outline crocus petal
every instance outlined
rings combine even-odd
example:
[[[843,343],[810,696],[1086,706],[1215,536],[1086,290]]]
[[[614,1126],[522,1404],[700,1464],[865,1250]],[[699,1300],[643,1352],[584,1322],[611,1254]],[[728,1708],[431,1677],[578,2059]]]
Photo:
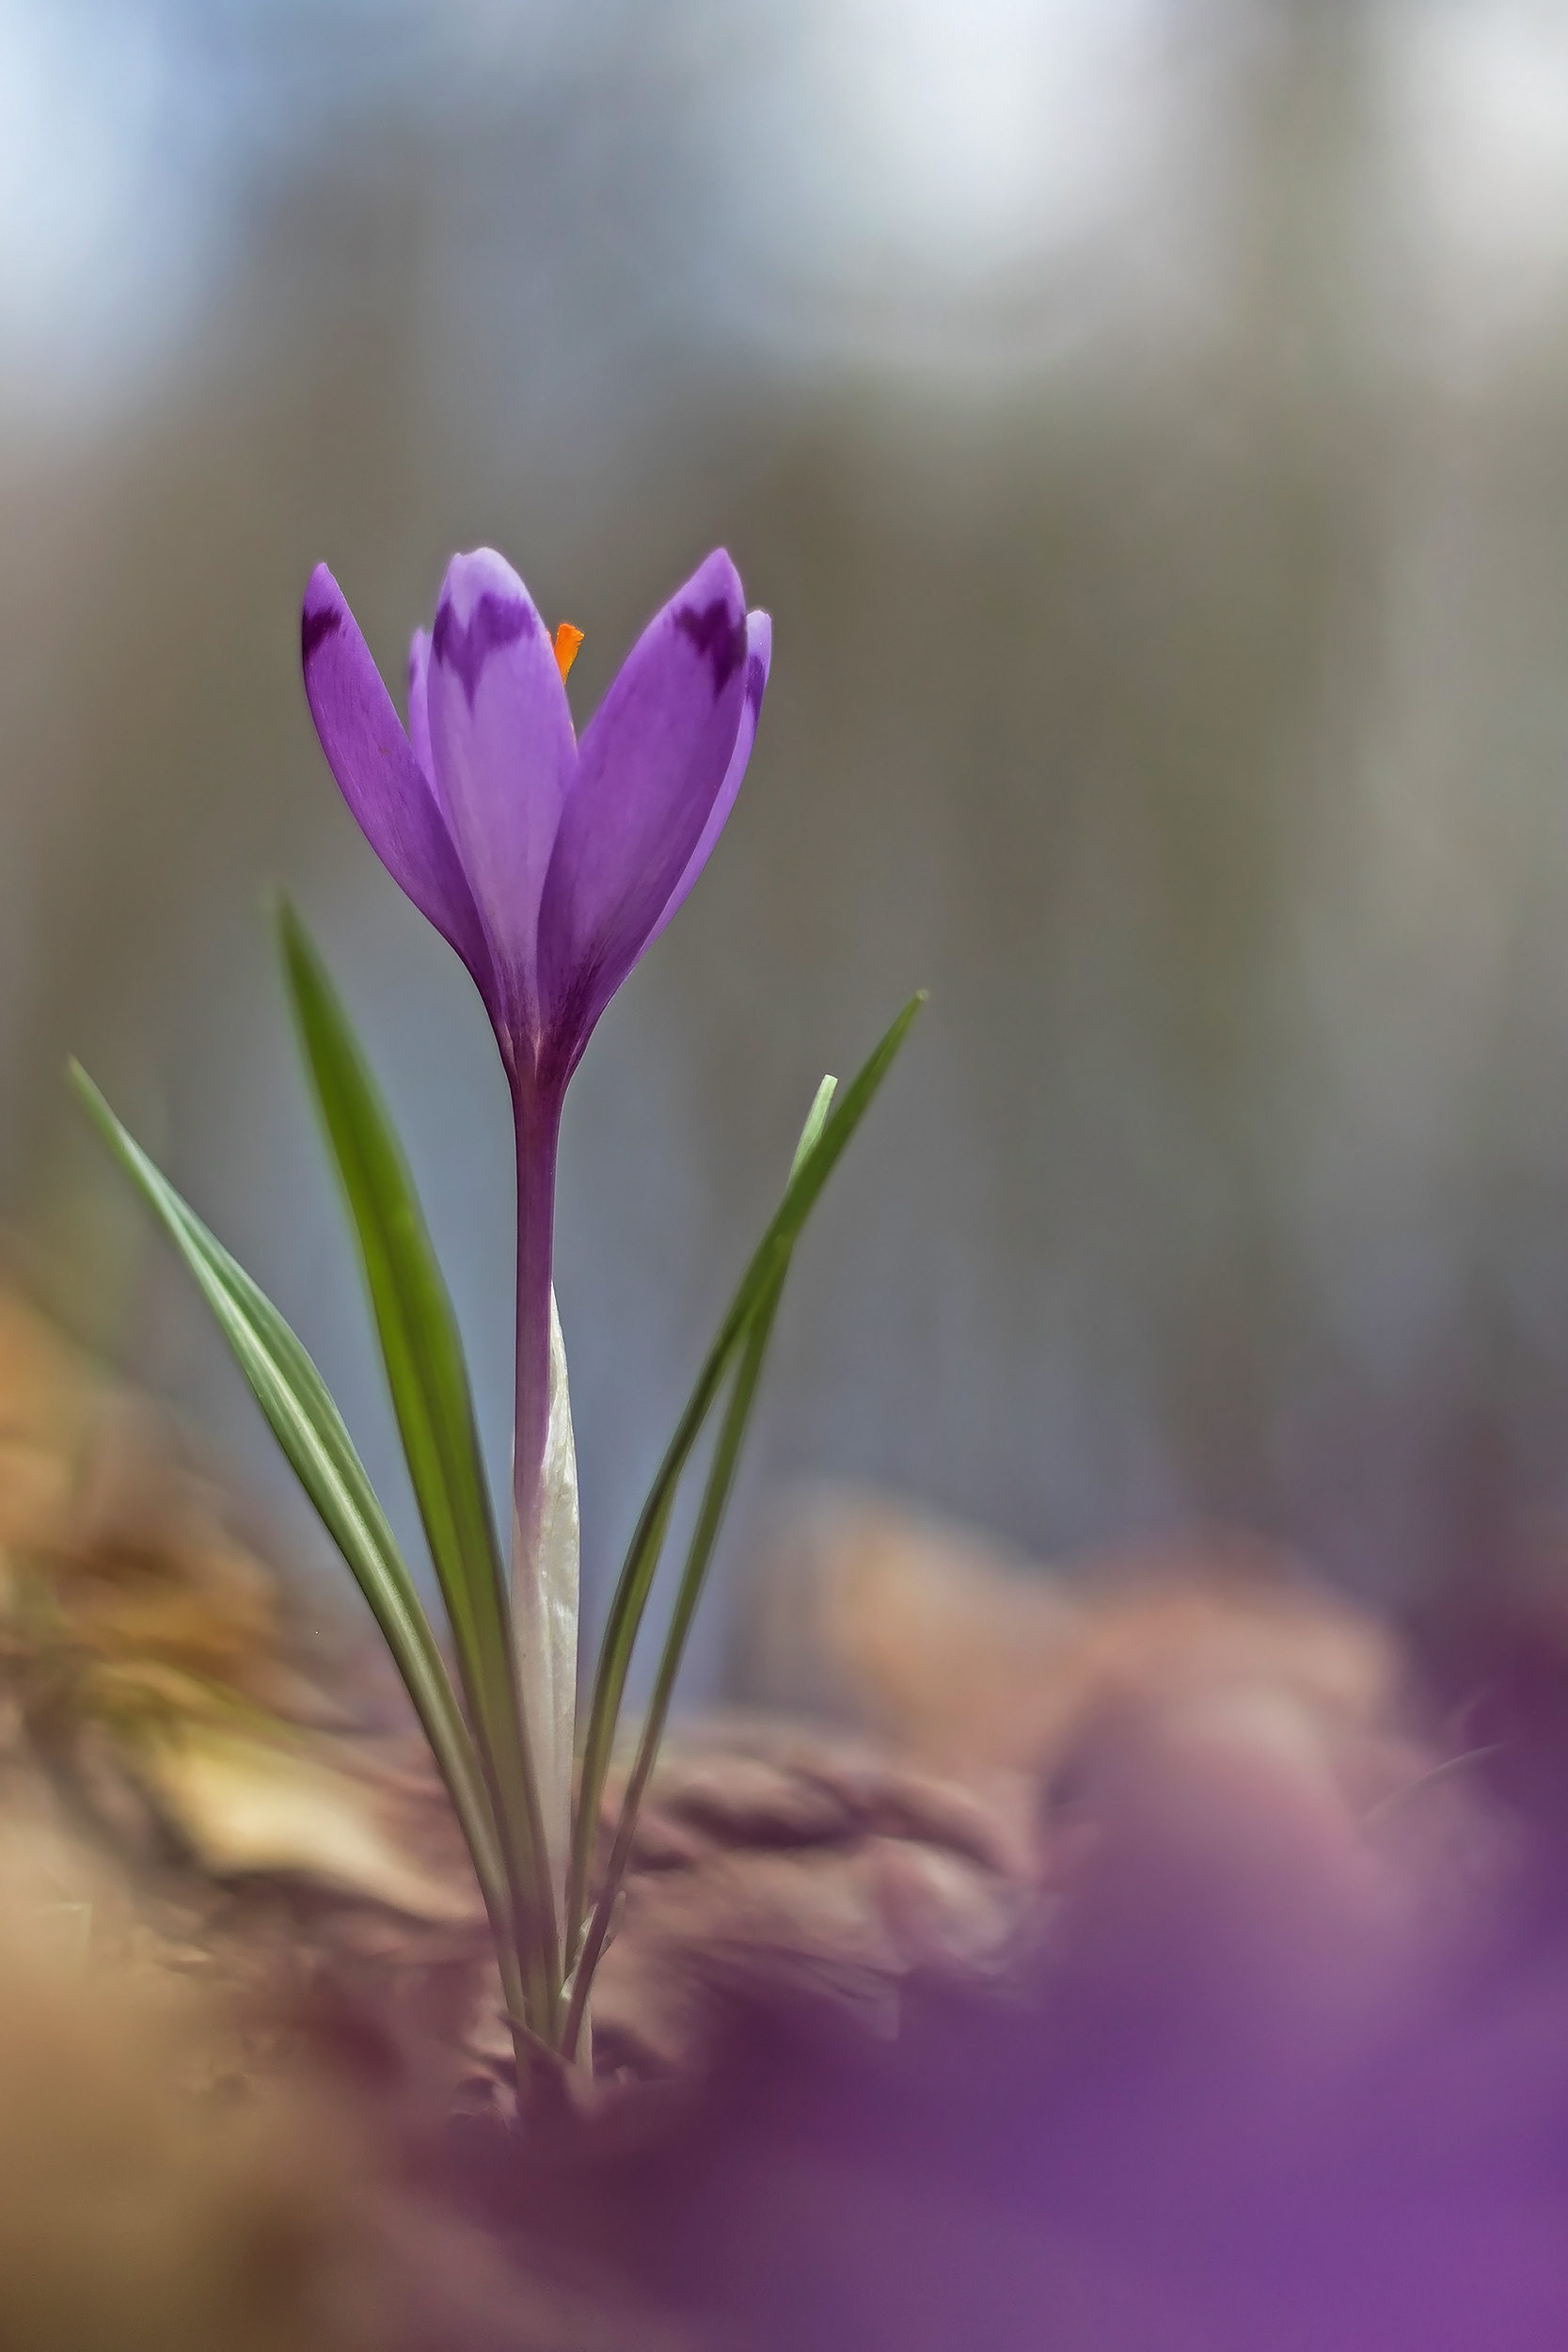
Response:
[[[307,699],[328,764],[357,823],[393,879],[466,962],[488,1005],[493,1005],[495,985],[491,961],[479,913],[444,819],[353,615],[329,570],[320,564],[310,578],[303,608],[301,632],[302,664]]]
[[[642,953],[659,936],[686,898],[707,862],[731,812],[749,762],[770,666],[771,616],[759,611],[747,615],[747,657],[745,695],[739,729],[722,783],[694,850],[647,939]]]
[[[428,674],[431,642],[429,631],[415,629],[410,644],[408,668],[408,734],[417,760],[434,794],[436,790],[434,763],[431,750],[428,707]]]
[[[539,914],[539,977],[542,1009],[554,1047],[570,1070],[604,1006],[634,965],[692,857],[726,776],[740,727],[747,683],[746,617],[740,580],[726,552],[718,550],[654,619],[629,655],[581,741],[578,778],[566,801]]]
[[[452,559],[438,605],[427,667],[426,704],[436,787],[497,960],[510,986],[514,1025],[529,1026],[535,1000],[534,960],[539,904],[562,805],[576,766],[577,749],[566,695],[548,634],[521,580],[498,553],[483,549]]]

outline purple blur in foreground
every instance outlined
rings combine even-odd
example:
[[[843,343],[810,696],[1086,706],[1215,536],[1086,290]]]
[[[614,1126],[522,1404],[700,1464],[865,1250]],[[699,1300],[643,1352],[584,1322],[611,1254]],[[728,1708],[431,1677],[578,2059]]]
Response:
[[[770,621],[746,612],[740,580],[727,553],[716,549],[644,629],[578,742],[551,638],[521,579],[498,553],[484,548],[451,560],[430,632],[413,636],[406,732],[342,595],[325,564],[312,574],[303,607],[301,645],[306,693],[325,754],[353,815],[394,880],[464,960],[489,1011],[512,1087],[518,1145],[517,1502],[528,1532],[548,1419],[549,1309],[556,1147],[563,1093],[601,1012],[692,887],[723,827],[748,763],[770,660]]]

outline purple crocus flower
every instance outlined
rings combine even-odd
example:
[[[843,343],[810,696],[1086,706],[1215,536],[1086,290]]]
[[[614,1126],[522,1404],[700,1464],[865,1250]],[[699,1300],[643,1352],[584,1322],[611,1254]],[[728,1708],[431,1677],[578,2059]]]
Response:
[[[534,1531],[548,1417],[550,1290],[556,1148],[563,1093],[601,1012],[689,892],[728,817],[749,758],[768,669],[771,628],[766,613],[746,613],[740,580],[727,552],[716,550],[648,625],[578,741],[563,685],[578,632],[562,629],[559,653],[519,576],[492,549],[452,559],[430,632],[412,639],[406,732],[337,583],[324,565],[311,576],[302,612],[302,657],[307,697],[327,761],[360,827],[393,878],[464,960],[489,1011],[512,1087],[519,1154],[516,1502],[525,1544]]]

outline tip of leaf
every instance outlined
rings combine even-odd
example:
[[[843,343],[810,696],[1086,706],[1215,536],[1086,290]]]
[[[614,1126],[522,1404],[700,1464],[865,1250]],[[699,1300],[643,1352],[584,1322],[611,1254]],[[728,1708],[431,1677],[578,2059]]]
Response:
[[[119,1152],[120,1145],[119,1123],[104,1095],[79,1061],[73,1056],[68,1059],[66,1067],[67,1081],[87,1117],[102,1136]]]
[[[293,938],[300,929],[299,918],[292,899],[281,884],[269,882],[263,885],[259,895],[259,903],[263,921],[281,939]]]
[[[824,1127],[837,1087],[837,1080],[832,1074],[826,1074],[821,1080],[796,1148],[790,1172],[792,1180],[815,1146]]]
[[[272,918],[286,981],[298,1015],[300,992],[307,978],[320,987],[328,985],[319,951],[295,905],[280,889],[273,895]]]
[[[272,927],[284,941],[292,942],[304,936],[304,927],[293,901],[281,885],[267,885],[262,895],[263,911]]]

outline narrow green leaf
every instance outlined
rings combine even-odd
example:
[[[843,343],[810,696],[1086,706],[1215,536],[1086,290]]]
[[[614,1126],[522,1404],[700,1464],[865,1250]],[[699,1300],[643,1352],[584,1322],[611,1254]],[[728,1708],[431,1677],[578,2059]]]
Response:
[[[576,2055],[593,1981],[628,1861],[643,1793],[658,1754],[682,1660],[733,1486],[789,1263],[790,1250],[753,1310],[663,1647],[661,1659],[622,1805],[606,1873],[574,1972],[562,2046],[568,2058]],[[821,1136],[838,1082],[830,1073],[821,1080],[790,1164],[792,1182]]]
[[[587,1908],[588,1886],[602,1796],[630,1661],[663,1546],[677,1484],[759,1302],[784,1270],[791,1247],[894,1061],[927,995],[923,990],[908,1002],[835,1105],[820,1088],[780,1207],[763,1235],[721,1323],[642,1508],[612,1598],[600,1648],[583,1746],[568,1899],[566,1952],[571,1966]]]
[[[797,1177],[805,1159],[820,1138],[837,1086],[836,1077],[827,1073],[820,1082],[797,1145],[790,1168],[790,1183]]]
[[[602,1952],[634,1840],[641,1803],[659,1751],[682,1660],[733,1487],[789,1262],[788,1254],[753,1311],[708,1476],[630,1774],[626,1788],[604,1879],[578,1957],[562,2039],[564,2056],[575,2058],[594,1975]],[[810,1121],[801,1147],[809,1150]],[[833,1081],[823,1081],[830,1094]]]
[[[412,1580],[335,1403],[303,1345],[265,1295],[209,1232],[121,1125],[90,1078],[74,1061],[69,1069],[76,1091],[105,1140],[154,1213],[198,1282],[281,1447],[373,1612],[429,1740],[463,1830],[506,1965],[511,1914],[510,1892],[489,1796],[445,1665]],[[520,1998],[521,1986],[508,1985],[508,1999]]]
[[[293,906],[278,900],[277,927],[285,977],[325,1134],[337,1167],[353,1224],[409,1472],[451,1625],[459,1671],[491,1794],[523,1937],[536,2023],[547,2023],[559,1980],[557,1926],[533,1759],[518,1690],[508,1587],[491,1509],[460,1332],[404,1154],[362,1050],[320,956]]]

